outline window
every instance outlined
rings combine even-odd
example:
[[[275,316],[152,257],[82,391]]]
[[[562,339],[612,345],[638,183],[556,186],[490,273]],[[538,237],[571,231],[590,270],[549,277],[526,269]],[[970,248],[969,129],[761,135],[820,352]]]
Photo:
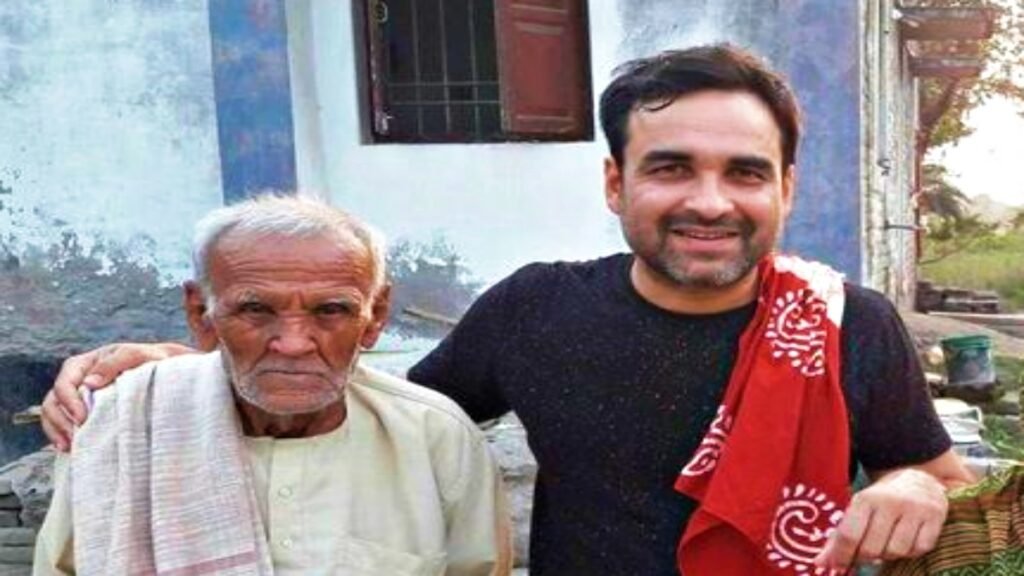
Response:
[[[476,142],[521,140],[590,140],[593,132],[590,99],[585,0],[366,0],[365,15],[369,47],[370,131],[375,142]]]

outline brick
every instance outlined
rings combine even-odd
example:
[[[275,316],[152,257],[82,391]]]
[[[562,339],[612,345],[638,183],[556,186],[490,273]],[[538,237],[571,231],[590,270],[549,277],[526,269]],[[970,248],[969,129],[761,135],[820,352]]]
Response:
[[[0,576],[32,576],[32,566],[23,564],[19,565],[13,564],[0,564]]]
[[[36,531],[30,528],[16,527],[11,528],[0,528],[0,546],[30,546],[34,545],[36,537]]]
[[[6,547],[0,546],[0,564],[9,564],[30,565],[33,563],[34,551],[34,547]]]

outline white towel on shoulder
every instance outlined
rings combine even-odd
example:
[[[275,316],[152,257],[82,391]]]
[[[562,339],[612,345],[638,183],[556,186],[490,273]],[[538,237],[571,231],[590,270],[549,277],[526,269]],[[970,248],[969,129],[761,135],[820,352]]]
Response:
[[[273,571],[263,526],[260,519],[231,388],[219,353],[183,356],[141,366],[122,375],[114,385],[96,393],[94,410],[75,437],[71,465],[75,560],[80,575],[136,574],[179,575],[270,575]]]

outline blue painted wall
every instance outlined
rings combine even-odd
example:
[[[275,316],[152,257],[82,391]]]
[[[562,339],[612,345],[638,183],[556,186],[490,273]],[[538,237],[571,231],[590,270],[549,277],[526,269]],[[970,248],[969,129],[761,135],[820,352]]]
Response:
[[[224,201],[229,203],[266,190],[290,191],[295,189],[295,160],[287,43],[287,34],[284,3],[273,0],[209,0],[210,28]]]
[[[624,32],[619,53],[622,60],[654,53],[660,50],[702,43],[728,41],[756,51],[789,77],[801,102],[804,114],[804,134],[798,160],[798,195],[782,248],[828,263],[846,273],[852,281],[861,281],[860,78],[860,2],[853,0],[696,0],[688,3],[671,0],[619,0],[618,6]]]
[[[799,180],[796,208],[790,219],[783,247],[813,258],[828,262],[846,273],[849,279],[860,282],[862,266],[862,228],[860,101],[861,96],[859,2],[827,0],[788,0],[779,3],[778,22],[785,32],[777,35],[774,41],[780,45],[779,62],[795,86],[803,106],[805,134],[798,164]]]

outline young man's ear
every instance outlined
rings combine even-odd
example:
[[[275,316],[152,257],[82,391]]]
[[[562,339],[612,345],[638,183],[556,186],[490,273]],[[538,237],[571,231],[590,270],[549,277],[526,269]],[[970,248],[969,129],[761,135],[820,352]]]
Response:
[[[609,156],[604,161],[604,183],[606,204],[611,212],[618,215],[622,213],[624,199],[622,196],[622,172],[620,167],[614,158]]]
[[[371,319],[360,339],[360,344],[363,349],[370,349],[375,345],[385,326],[389,317],[391,305],[391,284],[387,283],[378,290],[373,302],[371,310]]]
[[[787,220],[793,208],[796,189],[796,183],[797,179],[796,168],[794,164],[790,164],[784,171],[782,180],[781,201],[781,212],[783,220]]]
[[[218,342],[211,320],[207,314],[205,294],[197,282],[190,280],[183,283],[183,306],[190,332],[196,346],[200,350],[207,352],[215,350]]]

